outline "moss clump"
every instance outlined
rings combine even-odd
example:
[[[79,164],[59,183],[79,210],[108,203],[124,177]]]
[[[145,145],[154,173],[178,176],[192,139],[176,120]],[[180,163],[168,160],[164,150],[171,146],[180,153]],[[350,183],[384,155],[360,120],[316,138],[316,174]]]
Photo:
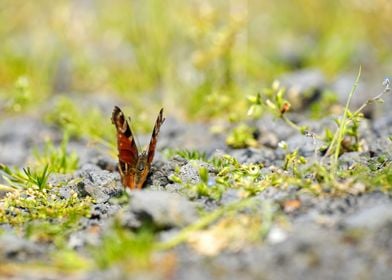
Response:
[[[70,198],[64,198],[55,192],[49,192],[46,190],[40,190],[31,188],[23,191],[16,190],[8,193],[5,197],[0,200],[0,223],[5,223],[13,225],[18,225],[37,220],[57,220],[60,224],[69,221],[76,221],[81,217],[85,217],[89,215],[92,202],[91,197],[79,198],[76,192],[71,192]]]

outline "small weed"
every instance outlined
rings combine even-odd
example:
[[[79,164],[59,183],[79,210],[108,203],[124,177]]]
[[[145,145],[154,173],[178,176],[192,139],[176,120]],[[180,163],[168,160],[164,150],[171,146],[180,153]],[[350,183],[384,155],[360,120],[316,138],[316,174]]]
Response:
[[[42,170],[31,170],[30,167],[24,168],[21,170],[12,170],[8,167],[4,165],[0,164],[0,170],[4,172],[3,178],[9,183],[11,187],[18,189],[29,189],[31,188],[41,190],[41,191],[48,188],[47,181],[51,172],[48,165],[45,165]]]
[[[348,123],[347,120],[352,115],[349,111],[349,106],[351,102],[351,99],[357,87],[359,80],[361,72],[361,68],[359,68],[358,74],[354,84],[350,92],[346,105],[343,115],[341,120],[337,121],[338,125],[338,129],[337,129],[326,153],[328,155],[333,154],[331,163],[332,173],[336,175],[338,160],[341,150],[341,144],[345,135],[347,134],[347,127]],[[358,122],[358,117],[354,119]]]
[[[381,156],[376,159],[371,159],[365,164],[356,164],[352,167],[347,170],[342,171],[338,172],[340,177],[352,180],[352,185],[355,185],[355,183],[359,183],[364,185],[364,191],[366,190],[371,191],[376,190],[380,190],[387,193],[392,193],[392,159],[385,157]]]
[[[191,198],[195,198],[206,197],[215,200],[219,201],[221,198],[223,193],[226,189],[224,185],[217,182],[212,178],[209,178],[208,170],[204,167],[200,167],[199,172],[200,182],[196,184],[186,184],[184,188],[187,194]]]
[[[109,147],[115,152],[114,136],[114,130],[109,124],[109,119],[101,114],[101,113],[97,108],[84,111],[78,108],[74,101],[66,97],[62,97],[58,101],[51,112],[50,112],[44,117],[48,123],[54,124],[62,128],[65,135],[76,138],[86,137],[94,141]],[[108,125],[101,125],[103,124],[108,124]]]
[[[236,148],[257,147],[258,143],[256,137],[256,129],[253,128],[245,124],[241,124],[235,128],[231,132],[226,139],[226,144],[231,147]]]
[[[268,112],[275,116],[275,117],[280,118],[284,121],[290,126],[302,134],[306,134],[309,129],[305,126],[299,126],[293,122],[287,117],[287,113],[289,112],[291,105],[285,98],[286,89],[280,85],[279,81],[274,81],[271,87],[263,89],[261,96],[256,97],[248,97],[248,99],[251,103],[250,108],[248,111],[248,115],[253,117],[258,116],[253,113],[258,111],[255,109],[252,110],[252,106],[258,108],[256,107],[260,107],[259,111],[261,110],[265,112]],[[261,100],[266,100],[262,103]],[[260,93],[256,94],[260,96]]]
[[[207,159],[207,154],[204,152],[199,151],[195,150],[186,150],[188,149],[180,150],[170,149],[166,149],[164,152],[165,157],[167,158],[171,158],[177,155],[187,160],[197,160],[206,161]]]
[[[338,159],[341,154],[345,151],[359,150],[359,135],[358,131],[360,122],[363,118],[362,110],[367,106],[375,102],[383,102],[382,96],[391,90],[389,79],[387,79],[383,82],[384,90],[376,96],[368,100],[359,107],[356,111],[352,112],[349,109],[350,104],[353,96],[357,87],[361,73],[361,67],[360,67],[354,84],[350,92],[345,108],[343,115],[341,119],[337,120],[338,127],[334,134],[326,152],[324,157],[331,155],[331,172],[336,175],[338,168]]]
[[[61,173],[69,173],[75,171],[78,167],[79,158],[75,152],[68,153],[67,149],[69,138],[65,132],[60,146],[57,149],[51,141],[47,141],[43,150],[40,154],[37,149],[34,151],[35,161],[36,159],[35,165],[40,166],[49,166],[50,172]]]
[[[293,152],[289,153],[286,154],[283,166],[283,170],[287,170],[291,169],[293,173],[293,174],[297,175],[299,174],[298,165],[302,165],[306,163],[307,162],[306,159],[298,154],[298,149],[295,149]]]
[[[193,32],[189,35],[193,45],[192,63],[197,73],[201,78],[198,84],[189,89],[192,93],[188,105],[188,112],[193,116],[208,118],[219,116],[224,112],[232,112],[231,108],[236,105],[237,111],[240,107],[244,107],[240,97],[243,91],[237,87],[234,80],[244,69],[244,56],[239,52],[246,51],[246,45],[239,44],[237,37],[244,31],[246,20],[246,15],[241,13],[217,13],[217,5],[207,4],[210,10],[206,15],[204,5],[200,5],[196,9],[192,9],[191,26]]]

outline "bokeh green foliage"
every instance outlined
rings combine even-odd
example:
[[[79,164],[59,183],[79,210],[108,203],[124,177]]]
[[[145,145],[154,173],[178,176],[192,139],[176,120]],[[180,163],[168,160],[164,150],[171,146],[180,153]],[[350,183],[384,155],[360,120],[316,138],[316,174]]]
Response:
[[[131,103],[135,110],[145,110],[146,104],[163,104],[170,109],[181,108],[181,114],[190,117],[207,118],[223,116],[247,110],[242,97],[255,92],[262,85],[269,84],[282,72],[303,67],[318,67],[331,76],[347,70],[357,69],[359,63],[368,68],[390,65],[392,55],[390,49],[392,4],[387,0],[378,0],[367,2],[355,0],[341,1],[280,0],[274,1],[237,0],[233,1],[175,0],[169,3],[159,0],[135,1],[118,0],[114,3],[107,1],[54,1],[44,0],[31,2],[3,0],[0,5],[0,95],[7,99],[15,94],[14,83],[24,76],[29,82],[32,103],[58,92],[94,93],[99,92],[115,93]]]

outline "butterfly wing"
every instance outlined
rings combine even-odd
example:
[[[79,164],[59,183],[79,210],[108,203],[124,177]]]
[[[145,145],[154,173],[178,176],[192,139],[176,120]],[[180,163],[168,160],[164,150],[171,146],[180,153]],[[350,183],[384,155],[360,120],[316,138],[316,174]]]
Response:
[[[115,106],[112,115],[112,122],[115,126],[117,131],[117,135],[118,155],[120,166],[120,172],[125,172],[125,171],[135,167],[137,163],[138,159],[138,151],[136,143],[129,125],[123,113],[119,107]]]
[[[152,134],[148,150],[148,155],[147,159],[148,165],[151,165],[152,162],[154,157],[155,151],[156,146],[160,129],[161,126],[165,120],[165,119],[163,116],[163,108],[162,108],[159,113],[157,118],[155,124]]]

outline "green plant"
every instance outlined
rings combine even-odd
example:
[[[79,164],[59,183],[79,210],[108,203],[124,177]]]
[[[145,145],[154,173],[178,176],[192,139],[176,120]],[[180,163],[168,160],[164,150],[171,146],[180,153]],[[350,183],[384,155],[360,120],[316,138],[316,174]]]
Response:
[[[49,194],[47,190],[42,190],[30,188],[23,190],[10,192],[3,198],[0,201],[4,206],[0,208],[0,223],[7,223],[13,225],[28,225],[28,222],[35,221],[47,221],[51,219],[55,219],[59,221],[59,225],[61,225],[62,229],[76,225],[80,217],[88,216],[90,212],[90,208],[92,201],[91,197],[79,198],[76,192],[73,192],[70,197],[66,199],[55,193]],[[50,229],[52,229],[58,232],[55,227]],[[33,230],[29,232],[35,232]]]
[[[187,194],[190,198],[195,198],[206,197],[215,200],[219,201],[223,193],[226,189],[224,185],[217,182],[213,179],[209,177],[208,170],[204,167],[200,167],[199,172],[200,182],[195,184],[186,184],[185,187]]]
[[[110,118],[103,116],[101,112],[97,108],[93,108],[86,110],[82,110],[82,108],[77,106],[75,102],[69,98],[65,97],[61,97],[57,101],[52,110],[46,114],[45,118],[48,123],[54,124],[63,129],[65,135],[77,138],[86,137],[103,144],[110,146],[110,144],[114,147],[114,140],[112,144],[107,142],[113,138],[114,130],[110,124]],[[105,123],[108,125],[100,125]]]
[[[114,265],[119,265],[127,271],[142,269],[145,269],[151,266],[152,262],[151,255],[155,245],[154,237],[151,231],[144,229],[136,233],[130,231],[121,227],[118,223],[115,223],[112,229],[104,236],[100,245],[92,248],[91,249],[95,262],[100,269],[107,269]]]
[[[226,144],[231,147],[236,148],[257,147],[258,143],[256,137],[255,138],[256,133],[256,129],[249,126],[245,124],[241,124],[234,128],[228,136],[227,136],[226,140]]]
[[[232,188],[240,190],[245,197],[254,195],[264,189],[261,183],[263,181],[263,177],[260,171],[262,167],[262,164],[241,164],[234,158],[228,155],[211,158],[211,162],[217,170],[217,175],[215,179],[216,184],[222,185],[226,188]]]
[[[206,161],[207,159],[207,154],[204,152],[203,152],[196,150],[191,150],[185,149],[181,150],[171,149],[166,149],[164,152],[165,157],[167,158],[171,158],[177,155],[187,160],[199,160]]]
[[[360,66],[357,77],[353,86],[350,92],[345,108],[344,113],[341,120],[337,121],[338,127],[332,139],[328,149],[326,153],[328,155],[333,153],[333,157],[331,163],[332,171],[335,175],[337,167],[338,159],[341,149],[341,144],[345,135],[347,132],[347,127],[348,123],[351,119],[349,118],[353,116],[349,111],[349,106],[351,102],[351,99],[357,87],[359,80],[361,72],[361,68]],[[355,118],[355,121],[358,121],[358,118]]]
[[[356,111],[352,112],[349,109],[350,103],[358,84],[361,73],[361,68],[360,66],[357,77],[349,95],[342,118],[336,121],[338,127],[333,136],[328,146],[328,150],[326,151],[325,156],[331,155],[331,170],[333,174],[337,174],[338,164],[338,159],[342,152],[346,151],[359,150],[359,137],[358,130],[360,122],[363,118],[362,110],[367,106],[375,102],[383,102],[382,96],[391,90],[389,79],[386,79],[383,84],[384,86],[384,90],[376,96],[368,100],[359,107]]]
[[[293,174],[297,175],[299,174],[298,165],[302,165],[306,163],[307,162],[306,159],[298,154],[298,149],[295,149],[294,151],[285,155],[285,158],[283,166],[283,170],[287,170],[291,169],[293,173]]]
[[[45,165],[42,170],[31,170],[30,167],[24,168],[21,170],[11,170],[7,165],[0,164],[0,169],[4,174],[3,178],[9,183],[11,187],[19,189],[23,189],[36,188],[42,191],[48,187],[47,182],[51,172],[48,165]]]
[[[237,110],[244,109],[241,97],[244,89],[238,88],[235,81],[241,77],[241,73],[244,69],[245,61],[246,46],[239,41],[238,37],[243,33],[246,26],[246,17],[245,13],[231,13],[229,9],[227,13],[217,12],[219,8],[225,9],[217,3],[206,3],[198,6],[191,11],[191,28],[190,37],[193,49],[192,58],[192,63],[198,75],[202,78],[199,83],[188,89],[192,92],[187,109],[191,116],[208,118],[220,116],[222,112],[232,112],[232,106],[236,106]]]
[[[50,172],[61,173],[69,173],[74,171],[77,169],[78,165],[79,158],[75,152],[68,153],[67,149],[69,138],[66,132],[65,134],[64,132],[63,137],[59,147],[56,148],[53,143],[54,142],[48,141],[46,142],[42,152],[41,153],[37,150],[34,151],[35,161],[37,162],[33,163],[38,166],[49,166]]]
[[[262,89],[262,93],[258,93],[252,97],[252,95],[247,97],[249,105],[248,116],[254,119],[260,117],[262,113],[268,112],[275,116],[275,117],[280,118],[293,128],[298,131],[302,134],[306,134],[309,129],[305,126],[298,126],[287,117],[286,114],[290,109],[291,105],[289,101],[285,99],[286,89],[280,85],[279,81],[274,81],[271,87]]]
[[[19,112],[23,110],[28,106],[34,101],[34,96],[31,90],[29,77],[25,76],[21,76],[19,77],[18,77],[14,84],[13,94],[6,104],[6,106],[5,106],[7,110],[15,112]]]

